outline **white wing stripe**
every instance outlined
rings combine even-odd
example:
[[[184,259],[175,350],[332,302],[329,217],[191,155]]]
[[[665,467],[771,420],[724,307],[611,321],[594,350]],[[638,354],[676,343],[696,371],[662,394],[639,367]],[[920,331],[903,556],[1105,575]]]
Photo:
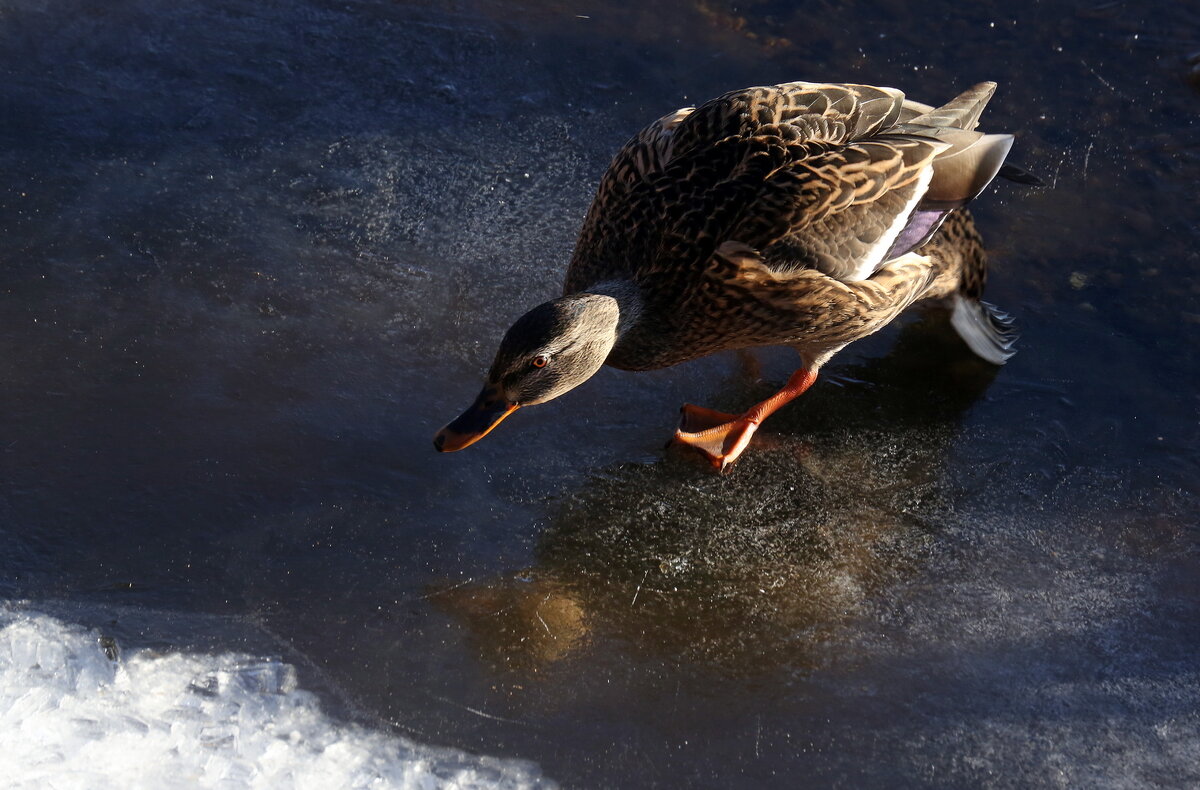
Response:
[[[885,261],[885,257],[895,240],[908,223],[910,216],[927,190],[933,175],[933,167],[928,165],[920,172],[914,193],[901,212],[896,215],[888,229],[872,246],[860,261],[858,266],[847,279],[851,281],[867,279],[876,272]]]

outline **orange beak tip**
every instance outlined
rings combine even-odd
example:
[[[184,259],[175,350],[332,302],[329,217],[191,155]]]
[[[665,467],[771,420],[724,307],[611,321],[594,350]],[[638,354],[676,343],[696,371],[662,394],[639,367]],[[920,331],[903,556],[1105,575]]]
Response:
[[[517,405],[495,400],[486,389],[463,414],[440,430],[435,436],[433,442],[435,449],[439,452],[453,452],[463,449],[480,440],[489,433],[510,414],[517,409]]]

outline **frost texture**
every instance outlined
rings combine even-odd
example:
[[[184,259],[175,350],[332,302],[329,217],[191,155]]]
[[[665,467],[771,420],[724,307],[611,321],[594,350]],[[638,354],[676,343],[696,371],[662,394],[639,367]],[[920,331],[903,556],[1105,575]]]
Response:
[[[315,695],[297,688],[295,668],[282,662],[231,655],[157,654],[146,649],[119,656],[114,645],[97,634],[44,615],[0,613],[0,771],[5,787],[73,789],[108,787],[137,788],[422,788],[518,788],[551,786],[532,765],[422,746],[400,738],[333,722],[322,713]]]

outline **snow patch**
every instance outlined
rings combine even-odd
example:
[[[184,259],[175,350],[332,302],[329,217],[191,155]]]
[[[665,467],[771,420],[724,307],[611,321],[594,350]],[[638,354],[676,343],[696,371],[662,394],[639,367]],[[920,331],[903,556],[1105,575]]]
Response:
[[[71,790],[102,787],[143,788],[422,788],[520,788],[553,786],[534,765],[425,746],[398,737],[331,720],[321,710],[315,695],[298,688],[295,667],[280,661],[227,654],[214,655],[133,651],[123,657],[114,643],[96,633],[29,610],[0,612],[0,773],[6,787]]]

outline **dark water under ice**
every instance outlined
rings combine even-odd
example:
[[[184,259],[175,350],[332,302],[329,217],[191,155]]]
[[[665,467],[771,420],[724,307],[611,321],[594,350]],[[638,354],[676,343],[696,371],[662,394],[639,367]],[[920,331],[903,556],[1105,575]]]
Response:
[[[236,649],[248,631],[267,634],[300,665],[300,680],[342,716],[425,743],[529,760],[567,787],[1185,787],[1200,784],[1199,449],[1200,317],[1200,12],[1183,2],[923,3],[666,2],[629,10],[624,3],[123,1],[111,3],[0,1],[0,596],[69,608],[76,620],[161,649]],[[645,375],[605,370],[579,392],[515,416],[477,447],[448,457],[433,453],[431,435],[473,397],[501,331],[528,306],[555,293],[593,188],[613,151],[647,120],[738,86],[795,79],[887,83],[934,104],[983,78],[1001,83],[983,126],[1018,135],[1012,159],[1048,182],[1043,190],[1000,182],[975,205],[994,263],[988,297],[1018,317],[1021,353],[999,371],[971,357],[937,316],[915,317],[841,353],[812,392],[771,420],[733,473],[720,477],[663,445],[683,401],[736,410],[781,384],[794,361],[786,350],[758,353],[758,370],[731,354]],[[155,634],[155,613],[229,623],[196,645],[176,626]],[[125,630],[113,611],[142,611]]]

